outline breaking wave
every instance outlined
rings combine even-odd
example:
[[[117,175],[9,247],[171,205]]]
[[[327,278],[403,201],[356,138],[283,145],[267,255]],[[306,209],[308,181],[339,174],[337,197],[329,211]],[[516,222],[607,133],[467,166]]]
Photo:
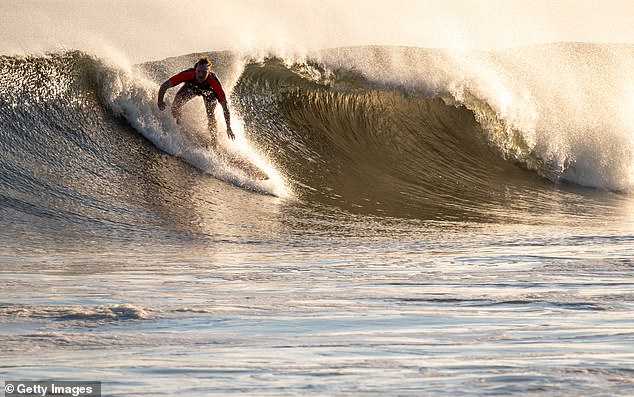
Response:
[[[112,207],[128,212],[127,189],[142,183],[144,171],[163,162],[162,153],[170,154],[225,182],[255,192],[310,201],[379,215],[450,219],[478,218],[477,214],[510,211],[539,213],[545,202],[555,200],[565,186],[583,186],[630,194],[634,185],[634,83],[630,73],[634,64],[634,47],[567,43],[492,52],[459,52],[397,47],[364,47],[333,49],[302,57],[250,56],[226,52],[209,53],[232,102],[237,142],[222,141],[229,156],[242,156],[268,173],[269,180],[257,180],[226,160],[226,155],[204,148],[205,124],[203,109],[194,101],[186,106],[186,131],[176,125],[167,112],[160,112],[155,105],[157,86],[174,73],[191,65],[200,53],[130,66],[79,52],[0,58],[0,146],[4,153],[0,163],[2,192],[5,205],[55,216],[61,212],[67,217],[79,216],[73,203],[98,194],[99,199],[81,204],[94,212],[106,212]]]

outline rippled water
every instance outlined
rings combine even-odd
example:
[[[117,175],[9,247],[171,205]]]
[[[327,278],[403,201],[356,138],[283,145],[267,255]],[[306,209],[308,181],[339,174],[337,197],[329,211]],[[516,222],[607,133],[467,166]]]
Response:
[[[634,359],[632,258],[634,250],[632,234],[607,233],[602,229],[419,224],[413,223],[405,233],[385,224],[385,232],[372,236],[307,237],[291,233],[293,237],[250,244],[185,242],[171,246],[100,247],[77,247],[69,251],[53,247],[21,253],[19,257],[3,250],[2,377],[21,378],[102,379],[106,395],[173,395],[178,392],[190,395],[472,395],[495,394],[544,395],[630,395],[634,389],[631,365]]]

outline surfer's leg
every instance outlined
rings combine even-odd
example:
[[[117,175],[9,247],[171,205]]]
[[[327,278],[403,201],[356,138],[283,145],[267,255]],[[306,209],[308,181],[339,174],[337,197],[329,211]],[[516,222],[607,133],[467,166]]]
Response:
[[[211,98],[208,96],[203,96],[204,99],[206,112],[208,120],[208,130],[210,134],[211,142],[212,147],[216,147],[217,145],[216,122],[215,117],[215,112],[216,102],[215,98]]]
[[[180,124],[181,109],[185,103],[192,99],[196,95],[188,84],[185,84],[176,94],[171,109],[173,117],[176,119],[177,124]]]

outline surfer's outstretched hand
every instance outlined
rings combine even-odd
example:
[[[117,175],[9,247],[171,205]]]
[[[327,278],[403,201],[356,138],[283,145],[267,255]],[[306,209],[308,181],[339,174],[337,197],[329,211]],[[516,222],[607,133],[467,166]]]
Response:
[[[232,140],[235,140],[235,135],[232,130],[231,127],[227,127],[227,133],[228,137]]]

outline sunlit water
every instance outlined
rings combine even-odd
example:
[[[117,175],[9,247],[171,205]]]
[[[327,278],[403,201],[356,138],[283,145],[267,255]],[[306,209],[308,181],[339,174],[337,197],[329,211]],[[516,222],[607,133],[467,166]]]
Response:
[[[634,283],[631,278],[634,238],[627,223],[612,227],[491,225],[421,222],[394,222],[322,212],[331,221],[328,233],[291,215],[308,209],[291,203],[280,215],[263,221],[252,219],[225,231],[235,236],[219,242],[206,235],[153,242],[151,238],[127,245],[84,241],[66,246],[49,242],[36,245],[31,251],[9,245],[2,250],[1,369],[3,379],[79,379],[104,381],[104,395],[412,395],[631,395],[634,391]],[[234,228],[252,230],[237,237]]]

